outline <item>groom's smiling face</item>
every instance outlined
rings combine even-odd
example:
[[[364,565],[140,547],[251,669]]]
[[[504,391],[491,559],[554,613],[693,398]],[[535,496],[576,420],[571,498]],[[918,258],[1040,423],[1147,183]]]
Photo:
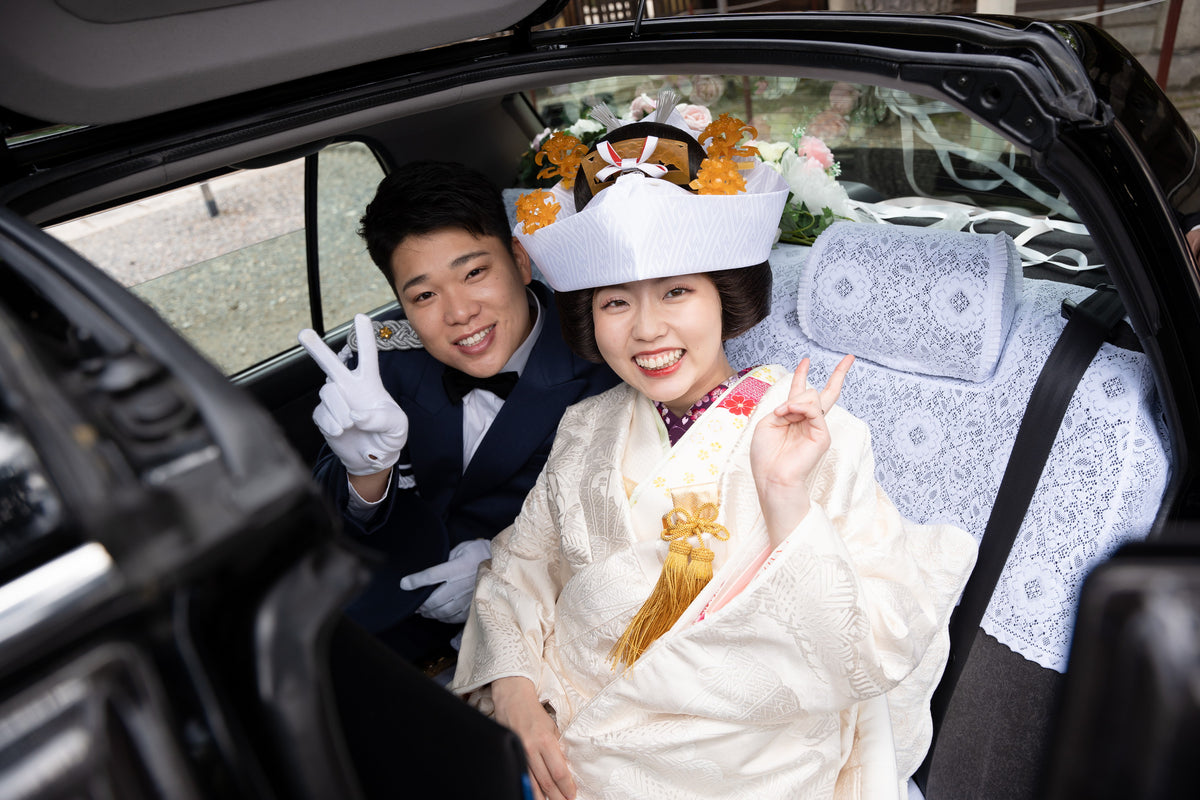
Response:
[[[511,253],[507,243],[493,236],[476,236],[461,229],[445,229],[422,235],[407,236],[395,249],[391,261],[394,284],[407,317],[428,353],[443,363],[475,377],[488,377],[499,372],[531,331],[533,323],[526,288],[532,278],[530,259],[520,244],[513,239]]]

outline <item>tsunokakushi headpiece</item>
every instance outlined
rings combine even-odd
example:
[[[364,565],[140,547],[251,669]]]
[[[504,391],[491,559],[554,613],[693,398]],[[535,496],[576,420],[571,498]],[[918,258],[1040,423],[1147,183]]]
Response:
[[[754,128],[724,114],[696,137],[676,110],[673,92],[660,93],[653,120],[639,122],[621,121],[604,105],[593,107],[592,118],[606,125],[609,133],[588,151],[563,133],[548,138],[537,158],[537,163],[551,162],[540,174],[562,178],[552,189],[531,192],[518,199],[514,233],[556,291],[591,288],[646,279],[753,266],[767,260],[789,190],[779,173],[753,159],[756,150],[741,145],[742,135],[757,136]]]

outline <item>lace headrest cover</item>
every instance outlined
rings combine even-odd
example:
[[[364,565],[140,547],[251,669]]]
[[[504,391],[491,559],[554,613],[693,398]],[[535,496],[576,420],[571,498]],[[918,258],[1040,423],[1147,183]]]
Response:
[[[800,326],[807,336],[830,350],[850,353],[898,370],[981,382],[995,370],[1020,297],[1021,263],[1014,242],[1005,234],[988,235],[868,223],[838,222],[818,237],[799,283],[797,307]]]

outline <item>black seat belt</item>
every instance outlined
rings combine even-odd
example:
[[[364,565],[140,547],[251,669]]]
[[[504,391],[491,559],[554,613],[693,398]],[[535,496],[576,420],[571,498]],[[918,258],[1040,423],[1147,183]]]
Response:
[[[1063,313],[1069,319],[1034,384],[980,545],[976,564],[950,622],[950,654],[943,677],[932,699],[933,740],[925,760],[915,777],[923,792],[938,739],[954,690],[962,673],[976,635],[1026,513],[1073,394],[1096,353],[1124,317],[1124,308],[1114,287],[1103,284],[1077,305],[1064,300]]]

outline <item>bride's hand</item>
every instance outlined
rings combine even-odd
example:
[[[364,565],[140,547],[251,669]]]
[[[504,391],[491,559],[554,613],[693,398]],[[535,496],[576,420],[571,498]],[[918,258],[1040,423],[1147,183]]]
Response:
[[[525,677],[512,676],[498,679],[492,683],[492,695],[495,707],[495,720],[516,732],[524,747],[536,800],[573,800],[576,795],[576,787],[558,740],[558,732],[556,724],[539,701],[533,683]]]
[[[777,545],[795,528],[809,511],[808,478],[830,445],[830,433],[824,415],[838,400],[846,376],[855,358],[848,354],[837,365],[824,388],[819,391],[806,385],[810,363],[807,358],[802,360],[793,376],[787,400],[761,421],[756,427],[751,444],[750,455],[752,473],[772,544]]]

